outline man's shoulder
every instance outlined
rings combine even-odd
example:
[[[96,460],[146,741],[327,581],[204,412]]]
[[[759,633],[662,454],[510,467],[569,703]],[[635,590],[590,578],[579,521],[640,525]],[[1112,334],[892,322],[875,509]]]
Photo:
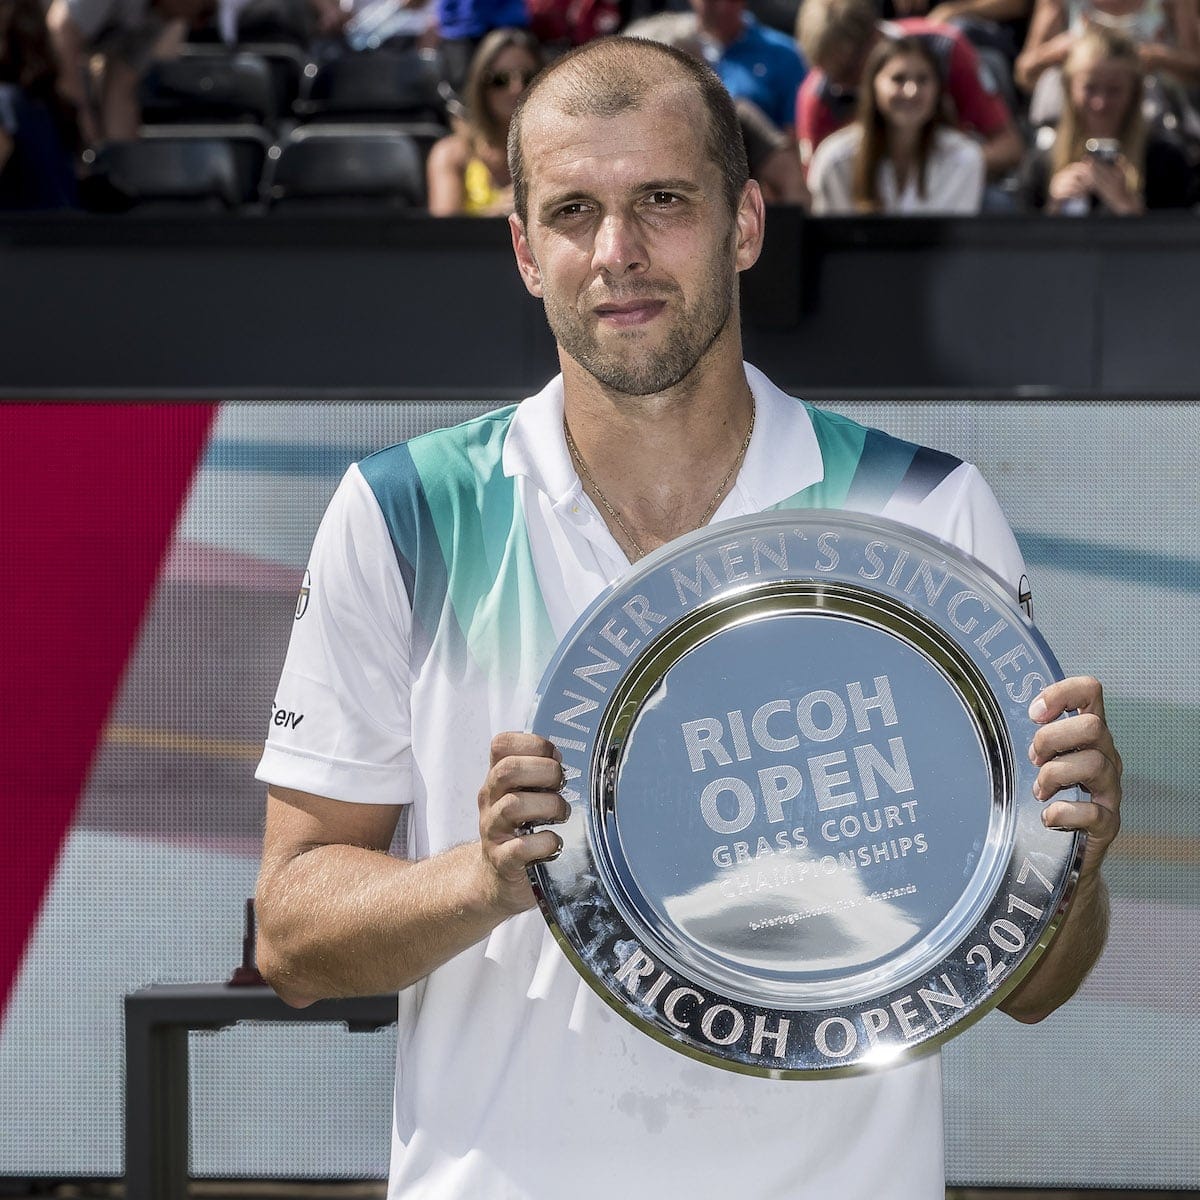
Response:
[[[357,466],[380,502],[401,494],[420,493],[427,499],[465,491],[477,491],[504,469],[502,462],[504,441],[517,409],[516,404],[478,416],[456,425],[433,430],[377,451],[363,459]]]
[[[895,436],[842,415],[809,405],[808,409],[821,452],[828,482],[837,476],[845,479],[852,507],[881,508],[886,501],[906,493],[911,499],[918,492],[925,496],[965,465],[962,460],[952,454]]]

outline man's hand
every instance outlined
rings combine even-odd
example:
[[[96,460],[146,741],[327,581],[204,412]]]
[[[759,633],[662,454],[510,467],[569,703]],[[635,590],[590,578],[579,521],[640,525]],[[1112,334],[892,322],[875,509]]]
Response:
[[[1092,677],[1072,677],[1049,686],[1030,704],[1029,717],[1042,726],[1034,736],[1028,753],[1032,762],[1040,767],[1033,789],[1034,796],[1045,803],[1042,822],[1050,828],[1081,831],[1088,835],[1080,877],[1095,875],[1120,826],[1121,780],[1123,765],[1106,722],[1101,684]],[[1082,802],[1052,801],[1060,791],[1077,785],[1091,796]],[[1076,715],[1058,719],[1069,710],[1076,710]]]
[[[1029,757],[1040,768],[1032,792],[1045,805],[1041,819],[1050,828],[1082,831],[1087,837],[1079,881],[1065,920],[1037,965],[1000,1007],[1019,1021],[1034,1024],[1052,1013],[1075,993],[1103,951],[1109,924],[1109,901],[1099,866],[1119,829],[1122,763],[1106,723],[1101,685],[1091,677],[1072,677],[1046,687],[1030,706],[1028,715],[1041,726],[1031,742]],[[1074,802],[1052,800],[1060,791],[1077,785],[1090,794],[1090,800]],[[1072,709],[1074,716],[1057,719]]]
[[[555,859],[563,847],[562,839],[551,830],[529,831],[533,826],[566,821],[571,810],[559,792],[563,782],[561,755],[550,741],[533,734],[509,732],[496,735],[491,742],[489,771],[478,797],[481,848],[493,903],[513,915],[533,907],[535,899],[526,874],[528,864]]]

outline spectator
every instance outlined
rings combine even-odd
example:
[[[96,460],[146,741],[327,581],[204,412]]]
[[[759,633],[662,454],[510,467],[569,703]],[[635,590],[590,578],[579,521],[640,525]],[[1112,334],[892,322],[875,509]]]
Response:
[[[464,116],[457,131],[437,142],[430,153],[427,168],[429,211],[436,216],[463,215],[496,216],[513,212],[512,184],[507,161],[508,126],[519,100],[542,66],[541,49],[533,34],[521,29],[503,29],[490,32],[482,41],[469,70],[464,93]]]
[[[59,98],[55,60],[46,27],[45,14],[40,0],[5,0],[0,5],[0,211],[72,208],[77,198],[71,151],[74,145],[74,112]]]
[[[90,146],[105,140],[127,140],[136,137],[140,123],[139,81],[154,57],[169,57],[178,50],[188,26],[204,19],[214,8],[213,0],[52,0],[47,15],[47,24],[60,68],[59,91],[79,112],[81,137]],[[91,63],[92,58],[100,58],[99,95],[93,105]]]
[[[1028,33],[1034,0],[933,0],[883,0],[883,16],[890,19],[923,16],[938,24],[952,23],[962,30],[977,48],[993,48],[1002,55],[1011,77],[1011,65],[1024,43]]]
[[[809,176],[815,214],[881,213],[886,214],[973,214],[979,211],[984,187],[984,160],[978,143],[949,125],[944,115],[943,94],[937,60],[927,42],[917,37],[878,41],[868,58],[859,92],[857,121],[824,140],[813,156]]]
[[[735,103],[751,177],[758,181],[766,203],[798,205],[807,209],[811,207],[811,200],[793,134],[778,129],[750,100],[738,99]]]
[[[1029,206],[1052,213],[1077,216],[1098,213],[1136,215],[1150,209],[1187,207],[1192,185],[1188,161],[1177,143],[1147,129],[1142,109],[1144,76],[1138,50],[1132,41],[1111,29],[1095,27],[1084,32],[1073,44],[1062,67],[1066,101],[1059,127],[1051,143],[1031,156],[1026,189]]]
[[[753,101],[742,97],[734,101],[751,177],[758,181],[765,201],[772,204],[791,204],[809,208],[811,200],[798,154],[793,131],[779,128]],[[670,45],[704,62],[705,56],[696,15],[690,12],[661,12],[638,20],[627,27],[624,34]]]
[[[797,92],[807,73],[807,68],[792,38],[760,24],[746,9],[746,0],[690,0],[698,25],[698,37],[703,57],[718,75],[733,98],[750,100],[780,129],[789,133],[793,130]]]
[[[618,0],[527,0],[531,29],[543,45],[551,49],[553,55],[602,36],[614,34],[622,23],[622,8]]]
[[[1168,127],[1183,124],[1192,137],[1200,135],[1200,124],[1185,92],[1200,85],[1200,4],[1195,0],[1072,0],[1037,0],[1028,38],[1014,68],[1016,84],[1030,95],[1030,121],[1035,125],[1055,125],[1065,107],[1061,67],[1075,42],[1091,26],[1105,26],[1124,33],[1137,47],[1141,65],[1151,80],[1148,97],[1153,113]]]
[[[873,0],[804,0],[797,22],[797,36],[811,68],[798,96],[796,121],[802,160],[807,164],[820,142],[854,118],[859,85],[868,56],[881,37],[919,37],[930,45],[936,58],[957,128],[981,139],[988,178],[1000,178],[1015,168],[1023,159],[1025,147],[1008,108],[996,91],[994,81],[982,70],[979,56],[963,33],[954,27],[915,16],[891,22],[879,22]]]
[[[529,18],[526,0],[436,0],[443,77],[460,96],[465,88],[469,68],[486,34],[497,29],[529,28]]]

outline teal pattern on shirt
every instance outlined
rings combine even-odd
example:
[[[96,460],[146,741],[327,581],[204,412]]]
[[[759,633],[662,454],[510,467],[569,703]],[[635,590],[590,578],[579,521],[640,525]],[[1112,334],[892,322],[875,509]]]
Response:
[[[537,576],[515,479],[503,474],[503,446],[517,408],[512,406],[454,427],[433,432],[373,454],[359,466],[383,513],[413,613],[413,671],[435,653],[448,672],[459,674],[474,666],[496,683],[532,695],[555,648],[555,639]],[[902,496],[918,502],[961,464],[955,457],[912,444],[804,404],[813,424],[823,460],[823,479],[772,507],[880,512],[890,499]]]
[[[474,666],[531,695],[556,644],[534,567],[529,538],[514,479],[503,474],[502,449],[516,408],[512,406],[454,427],[432,432],[372,455],[359,464],[385,518],[413,612],[413,670],[435,653],[447,671],[458,674]]]

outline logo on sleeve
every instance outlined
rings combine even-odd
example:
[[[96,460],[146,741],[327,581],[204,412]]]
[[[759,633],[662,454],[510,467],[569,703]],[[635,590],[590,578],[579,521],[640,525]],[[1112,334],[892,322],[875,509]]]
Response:
[[[303,714],[281,708],[272,700],[272,713],[271,722],[274,726],[292,729],[296,729],[304,718]]]
[[[295,614],[295,620],[300,620],[304,615],[308,607],[311,584],[311,576],[310,571],[306,569],[303,576],[302,583],[297,600]]]

